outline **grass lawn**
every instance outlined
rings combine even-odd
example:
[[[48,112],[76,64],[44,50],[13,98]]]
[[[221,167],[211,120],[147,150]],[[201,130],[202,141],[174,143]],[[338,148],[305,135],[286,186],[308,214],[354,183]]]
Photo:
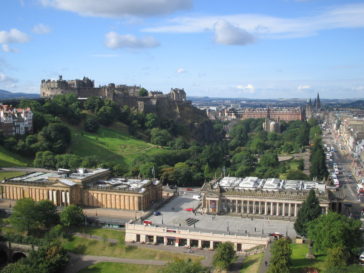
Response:
[[[111,229],[103,228],[83,227],[73,231],[78,232],[93,235],[103,237],[101,238],[114,239],[120,240],[121,238],[123,243],[124,242],[125,234],[125,232],[120,230]]]
[[[1,171],[0,172],[0,181],[6,178],[10,178],[23,175],[26,173],[24,172],[22,172],[18,171],[20,172],[13,171],[15,172]]]
[[[89,156],[94,155],[106,161],[111,161],[130,164],[135,157],[142,154],[151,154],[162,151],[162,149],[154,145],[132,137],[116,126],[112,129],[103,127],[100,128],[97,133],[90,133],[82,131],[74,127],[70,127],[72,136],[72,140],[69,151],[80,156]]]
[[[201,260],[202,257],[159,250],[147,248],[138,247],[134,246],[125,246],[124,240],[125,232],[120,232],[122,235],[121,239],[116,244],[91,239],[87,239],[74,236],[68,239],[64,239],[63,244],[66,250],[76,253],[81,254],[103,256],[121,257],[126,258],[137,259],[166,260],[170,261],[176,258],[190,258],[193,260]]]
[[[316,259],[312,260],[306,258],[306,254],[308,253],[308,245],[306,244],[291,244],[292,252],[291,258],[292,264],[290,268],[290,269],[292,273],[301,272],[298,270],[305,268],[316,268],[322,271],[325,269],[324,264],[325,256],[323,255],[316,255]]]
[[[135,272],[135,273],[139,272],[148,273],[157,273],[162,268],[161,266],[143,265],[126,264],[120,263],[116,263],[103,262],[92,265],[78,272],[79,273],[115,273],[113,272],[124,273]]]
[[[0,146],[0,167],[8,167],[23,166],[27,166],[27,165],[30,161],[30,160],[23,157],[7,150],[4,147]]]
[[[257,273],[259,269],[260,264],[263,257],[264,253],[261,253],[253,255],[246,257],[247,258],[243,260],[243,266],[240,272],[243,273]]]
[[[148,273],[157,273],[162,268],[161,266],[143,265],[126,264],[120,263],[115,263],[101,262],[103,263],[98,263],[94,265],[92,265],[78,272],[81,273],[115,273],[113,272],[124,273],[135,272],[135,273],[139,272]]]

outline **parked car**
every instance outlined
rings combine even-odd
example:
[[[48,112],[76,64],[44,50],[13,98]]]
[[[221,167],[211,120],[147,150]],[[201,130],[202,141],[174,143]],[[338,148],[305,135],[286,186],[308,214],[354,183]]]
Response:
[[[360,263],[364,263],[364,251],[360,254],[359,259]]]
[[[153,214],[156,216],[162,215],[161,214],[161,212],[157,211],[156,210]]]

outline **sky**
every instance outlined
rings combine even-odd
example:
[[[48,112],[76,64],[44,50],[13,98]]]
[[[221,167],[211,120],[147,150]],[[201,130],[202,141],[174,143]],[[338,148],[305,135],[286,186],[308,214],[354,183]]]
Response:
[[[149,90],[167,92],[172,88],[184,88],[188,96],[231,97],[238,98],[314,98],[319,91],[321,98],[364,98],[364,1],[347,0],[143,0],[0,0],[0,89],[16,92],[39,93],[41,79],[57,79],[60,74],[65,80],[88,77],[94,80],[97,86],[110,83],[142,86]]]

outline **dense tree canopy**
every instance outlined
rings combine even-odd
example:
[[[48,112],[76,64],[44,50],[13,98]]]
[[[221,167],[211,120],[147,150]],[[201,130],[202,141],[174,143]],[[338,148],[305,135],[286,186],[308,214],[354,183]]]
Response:
[[[269,264],[268,271],[266,272],[271,273],[289,273],[290,258],[292,251],[290,247],[289,240],[284,238],[281,238],[281,239],[274,241],[271,247],[271,258]]]
[[[60,219],[63,226],[67,227],[71,227],[82,226],[84,223],[85,217],[81,208],[75,205],[70,205],[63,209],[63,210],[60,215]]]
[[[318,218],[312,221],[308,225],[308,236],[313,242],[314,250],[318,252],[324,252],[330,249],[338,247],[344,248],[354,254],[356,248],[362,245],[361,233],[360,229],[361,225],[361,222],[337,213],[329,212],[328,214],[322,215]]]
[[[296,232],[302,236],[306,236],[307,234],[307,229],[309,222],[317,218],[321,215],[321,209],[318,198],[316,197],[315,190],[311,189],[306,199],[302,204],[301,208],[299,209],[296,220],[294,224],[294,229],[295,227]]]
[[[218,245],[218,246],[213,257],[213,264],[216,268],[221,269],[227,269],[232,262],[235,257],[235,251],[232,243],[230,242],[226,242]]]

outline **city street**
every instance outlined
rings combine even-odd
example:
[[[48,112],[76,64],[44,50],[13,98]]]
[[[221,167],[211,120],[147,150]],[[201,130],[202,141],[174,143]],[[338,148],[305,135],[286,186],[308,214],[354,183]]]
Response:
[[[352,160],[347,157],[343,155],[340,149],[340,145],[336,142],[333,136],[324,130],[323,143],[334,147],[335,151],[332,154],[332,163],[329,160],[331,167],[333,163],[337,163],[340,173],[337,177],[340,182],[340,186],[339,191],[342,195],[345,201],[344,203],[343,212],[348,215],[351,215],[356,218],[360,217],[361,208],[361,204],[364,200],[363,197],[359,198],[357,192],[357,182],[351,172],[350,165]],[[332,167],[329,171],[331,176],[332,172]]]

